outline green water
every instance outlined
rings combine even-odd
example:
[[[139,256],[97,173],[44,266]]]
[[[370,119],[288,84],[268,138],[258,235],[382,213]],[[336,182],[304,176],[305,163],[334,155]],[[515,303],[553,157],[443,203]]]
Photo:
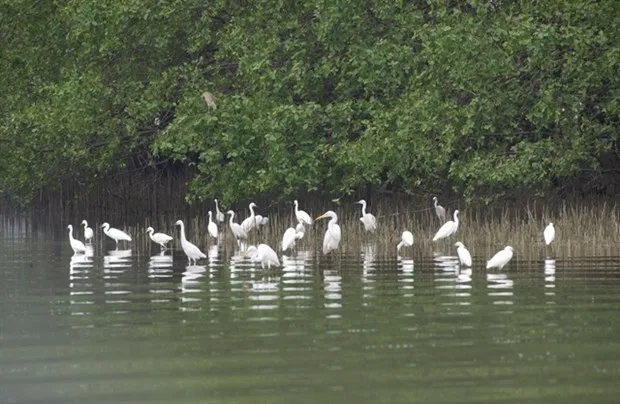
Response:
[[[555,260],[548,251],[535,258],[522,259],[518,254],[503,271],[483,269],[491,250],[474,257],[474,269],[459,271],[453,249],[445,242],[436,250],[403,250],[404,258],[376,255],[372,242],[359,247],[360,253],[329,260],[301,245],[295,256],[284,256],[282,269],[263,271],[228,245],[210,247],[208,259],[188,268],[182,251],[142,254],[124,250],[109,252],[113,244],[96,245],[92,256],[74,258],[65,236],[15,231],[0,233],[0,403],[311,403],[408,402],[430,403],[617,402],[620,395],[620,257],[574,256]]]

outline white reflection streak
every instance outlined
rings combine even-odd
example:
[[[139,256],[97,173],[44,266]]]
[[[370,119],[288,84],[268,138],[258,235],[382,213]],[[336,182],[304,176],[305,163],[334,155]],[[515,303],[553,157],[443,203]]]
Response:
[[[489,289],[488,296],[511,297],[514,295],[513,290],[513,281],[509,279],[507,273],[487,273],[487,288]],[[508,298],[503,300],[497,300],[492,303],[497,304],[506,304],[510,305],[514,302]]]
[[[199,283],[198,280],[203,277],[206,271],[206,267],[201,265],[187,265],[182,275],[182,284],[194,284]]]
[[[214,244],[209,247],[207,254],[208,260],[208,264],[209,268],[212,268],[221,266],[221,262],[219,258],[219,244]]]
[[[156,255],[150,257],[148,267],[148,276],[150,279],[163,278],[172,278],[173,274],[173,260],[172,255],[165,255],[166,251],[162,251],[162,252]]]
[[[157,254],[150,257],[148,265],[148,278],[156,285],[155,281],[159,279],[173,279],[173,259],[172,255],[166,255],[167,249]],[[149,289],[149,293],[155,296],[159,294],[172,294],[174,290],[168,289],[160,289],[155,288]],[[170,302],[171,298],[164,298],[154,297],[150,299],[150,303],[163,303]]]
[[[556,259],[546,259],[544,262],[545,289],[545,296],[555,296],[555,287],[556,287],[555,283],[556,277],[555,278],[556,269]],[[554,301],[550,301],[547,303],[555,303]]]
[[[71,315],[85,315],[90,313],[84,311],[85,307],[81,305],[91,305],[95,302],[90,298],[81,296],[92,296],[94,293],[92,289],[93,285],[90,281],[91,270],[93,267],[93,261],[92,246],[87,246],[86,253],[78,255],[73,255],[70,260],[69,272],[70,304],[72,307]]]
[[[131,250],[112,250],[107,253],[109,254],[104,256],[104,279],[108,279],[117,278],[122,274],[123,274],[126,268],[131,267]]]
[[[324,296],[326,300],[325,304],[324,304],[326,308],[341,308],[342,306],[341,284],[342,278],[338,272],[338,270],[330,269],[324,269]]]
[[[202,300],[201,298],[191,295],[201,292],[202,290],[199,286],[201,285],[200,278],[204,277],[204,273],[206,272],[206,267],[201,265],[187,265],[182,275],[182,279],[180,287],[181,295],[182,293],[180,300],[182,304],[187,303],[198,302]],[[181,306],[180,311],[199,311],[203,309],[200,307],[195,307]]]
[[[282,290],[284,293],[282,299],[293,302],[295,308],[307,307],[306,302],[312,300],[314,295],[312,292],[312,273],[310,268],[306,268],[307,261],[312,260],[312,252],[304,250],[299,250],[295,256],[282,255],[283,268],[282,277]]]
[[[278,308],[278,301],[280,296],[279,292],[280,288],[279,284],[280,280],[280,276],[266,276],[261,279],[252,282],[249,297],[252,302],[251,308],[254,310],[270,310]]]
[[[451,290],[462,289],[464,285],[459,284],[459,264],[458,257],[450,255],[442,255],[438,253],[435,253],[433,258],[435,270],[435,281],[440,283],[435,287],[438,289],[449,289]],[[449,292],[449,295],[459,295],[455,292]],[[468,288],[467,284],[464,288]]]
[[[403,259],[402,257],[398,257],[398,266],[399,270],[397,275],[399,284],[400,284],[399,288],[405,290],[414,290],[414,259]],[[409,293],[406,293],[402,296],[407,297],[412,297],[414,296],[413,292]]]
[[[229,264],[230,278],[233,284],[241,282],[240,278],[246,270],[252,270],[254,269],[252,261],[249,257],[244,257],[241,250],[237,250],[230,257]]]
[[[376,273],[376,246],[372,244],[368,243],[363,245],[361,250],[362,266],[362,275],[361,279],[363,284],[363,291],[371,291],[377,288],[375,287],[376,279],[375,280]],[[363,298],[366,299],[374,298],[376,296],[371,293],[363,292]]]

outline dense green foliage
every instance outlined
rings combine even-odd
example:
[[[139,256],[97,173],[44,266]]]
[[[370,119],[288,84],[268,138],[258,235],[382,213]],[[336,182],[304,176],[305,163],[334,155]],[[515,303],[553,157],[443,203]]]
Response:
[[[471,199],[497,197],[513,189],[546,192],[554,180],[580,177],[588,170],[620,167],[616,150],[620,129],[620,4],[617,0],[583,1],[452,0],[374,1],[311,0],[300,2],[281,0],[235,1],[175,0],[155,2],[143,0],[70,0],[65,2],[1,1],[0,95],[5,114],[0,126],[0,193],[16,201],[27,202],[39,191],[74,184],[97,185],[101,178],[131,165],[138,168],[172,160],[197,171],[190,185],[191,198],[218,196],[225,202],[262,194],[289,195],[306,190],[345,194],[368,185],[398,190],[431,192],[447,186]],[[217,109],[209,108],[200,96],[207,90],[217,97]]]

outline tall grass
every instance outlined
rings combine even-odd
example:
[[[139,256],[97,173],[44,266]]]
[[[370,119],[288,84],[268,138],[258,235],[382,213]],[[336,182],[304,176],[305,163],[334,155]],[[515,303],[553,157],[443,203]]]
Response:
[[[350,200],[342,200],[337,203],[317,198],[300,200],[300,207],[315,217],[330,209],[337,212],[342,231],[339,254],[360,254],[366,245],[372,245],[377,255],[394,256],[402,231],[409,230],[414,234],[414,248],[401,250],[402,255],[431,255],[435,252],[454,253],[453,243],[461,240],[474,255],[487,256],[507,245],[513,246],[518,257],[535,257],[550,253],[555,256],[617,254],[616,245],[620,242],[617,204],[612,200],[594,198],[565,200],[550,205],[539,201],[513,202],[489,206],[461,207],[458,233],[445,240],[432,242],[432,237],[442,224],[436,216],[430,198],[420,201],[413,201],[403,197],[392,197],[369,201],[368,211],[376,215],[379,229],[376,234],[366,233],[360,220],[361,208]],[[96,234],[95,238],[101,247],[114,248],[114,242],[106,239],[99,226],[107,220],[112,226],[127,230],[133,236],[132,248],[138,252],[158,252],[160,248],[149,240],[145,230],[149,225],[176,238],[172,246],[178,245],[178,229],[174,224],[178,218],[185,221],[188,239],[205,249],[213,242],[207,234],[208,210],[214,210],[213,202],[209,201],[189,207],[183,204],[171,211],[137,213],[124,220],[115,212],[84,213],[75,211],[51,214],[46,218],[60,238],[66,235],[66,225],[71,222],[82,235],[82,229],[78,225],[82,218],[88,219]],[[257,213],[269,217],[268,225],[251,233],[248,243],[267,243],[279,252],[281,238],[287,227],[296,225],[292,202],[276,203],[258,201]],[[320,256],[323,236],[328,220],[322,220],[307,228],[305,236],[299,244],[306,249],[314,249]],[[226,221],[219,224],[220,244],[225,252],[233,251],[237,245],[228,228],[228,215]],[[542,240],[542,231],[549,221],[555,222],[556,238],[551,247],[546,247]],[[250,214],[246,204],[231,207],[236,213],[235,221],[240,222]],[[443,201],[451,220],[454,209],[459,208],[459,201]],[[36,231],[43,219],[28,217],[27,222]]]

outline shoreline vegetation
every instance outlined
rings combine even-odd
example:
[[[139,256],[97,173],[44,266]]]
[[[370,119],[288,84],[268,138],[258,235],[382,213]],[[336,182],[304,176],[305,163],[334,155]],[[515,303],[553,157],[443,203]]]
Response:
[[[356,195],[369,200],[390,195],[439,196],[473,206],[517,200],[577,198],[594,193],[606,198],[620,193],[620,31],[617,0],[591,2],[451,1],[325,3],[313,0],[293,5],[273,0],[252,4],[229,2],[205,5],[204,1],[175,2],[157,7],[145,0],[131,2],[86,0],[78,2],[45,2],[33,8],[7,2],[0,16],[4,45],[0,51],[0,99],[5,117],[0,124],[0,201],[7,205],[47,209],[49,216],[66,209],[86,209],[89,216],[111,211],[127,219],[139,214],[162,214],[182,209],[192,217],[205,202],[217,197],[223,205],[240,205],[253,198],[275,205],[291,199],[348,197]]]

